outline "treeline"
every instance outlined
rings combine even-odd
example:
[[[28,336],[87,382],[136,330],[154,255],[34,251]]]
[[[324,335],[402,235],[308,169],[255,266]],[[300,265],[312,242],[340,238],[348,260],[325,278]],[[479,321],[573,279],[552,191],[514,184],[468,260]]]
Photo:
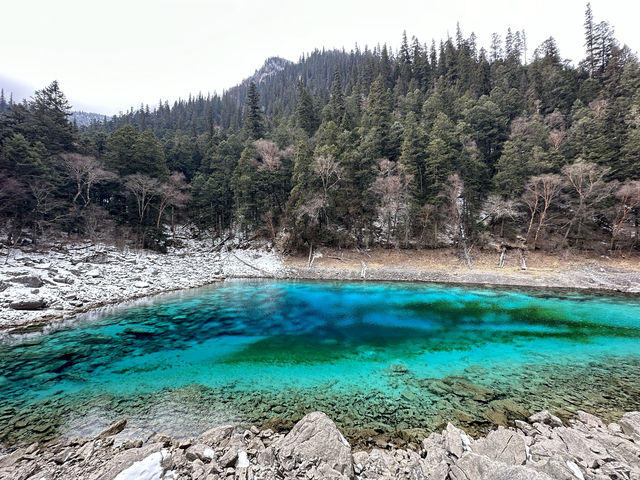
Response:
[[[167,230],[178,215],[201,233],[219,235],[230,230],[267,236],[284,249],[295,250],[321,245],[352,247],[379,245],[413,249],[455,244],[468,259],[471,247],[493,241],[526,244],[529,248],[614,250],[637,248],[640,229],[640,64],[629,48],[618,44],[607,22],[595,22],[589,5],[585,17],[585,59],[575,67],[563,60],[552,37],[529,54],[524,32],[508,32],[504,39],[494,34],[489,51],[477,46],[474,34],[465,38],[459,28],[454,38],[428,45],[404,35],[398,52],[384,47],[350,51],[317,51],[295,63],[273,59],[255,77],[220,96],[196,97],[152,110],[144,106],[76,133],[64,119],[69,107],[46,101],[56,83],[37,93],[29,105],[12,105],[0,118],[3,217],[13,238],[27,230],[35,234],[51,224],[69,233],[93,234],[106,224],[133,232],[140,245],[164,249]],[[56,207],[42,208],[34,187],[40,180],[48,184]]]

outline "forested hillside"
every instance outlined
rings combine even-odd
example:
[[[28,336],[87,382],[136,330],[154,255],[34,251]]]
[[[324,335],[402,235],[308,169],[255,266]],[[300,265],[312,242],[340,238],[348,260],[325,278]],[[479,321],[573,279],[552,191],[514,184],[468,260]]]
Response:
[[[585,16],[585,58],[576,65],[564,61],[552,37],[529,53],[524,32],[509,30],[504,38],[494,34],[488,50],[477,44],[474,34],[465,37],[459,27],[455,37],[427,44],[404,35],[397,51],[386,46],[342,51],[315,51],[294,63],[271,57],[255,75],[221,95],[197,96],[170,104],[162,101],[154,108],[146,106],[76,131],[68,121],[70,107],[56,82],[37,92],[30,103],[13,105],[0,98],[0,214],[10,242],[33,241],[48,228],[74,236],[123,235],[142,246],[165,249],[168,231],[176,222],[187,223],[199,235],[221,235],[231,231],[264,236],[288,252],[316,246],[430,248],[453,244],[467,255],[473,246],[500,243],[552,250],[630,251],[639,247],[640,217],[640,65],[629,47],[618,44],[608,23],[595,21],[589,6]]]

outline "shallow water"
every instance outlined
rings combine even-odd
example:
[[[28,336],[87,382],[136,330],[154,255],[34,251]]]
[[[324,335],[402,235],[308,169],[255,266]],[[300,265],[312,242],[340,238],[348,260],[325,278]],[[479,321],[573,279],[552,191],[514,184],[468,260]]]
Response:
[[[329,414],[355,443],[367,443],[381,437],[408,442],[443,426],[449,419],[477,434],[546,407],[565,418],[582,409],[611,419],[624,410],[640,409],[640,299],[546,292],[507,291],[422,284],[268,281],[233,281],[115,311],[100,317],[79,318],[74,324],[48,334],[0,344],[0,441],[6,445],[65,436],[94,434],[115,418],[128,417],[131,434],[154,431],[180,436],[194,435],[213,425],[232,422],[287,428],[308,411],[322,410]]]

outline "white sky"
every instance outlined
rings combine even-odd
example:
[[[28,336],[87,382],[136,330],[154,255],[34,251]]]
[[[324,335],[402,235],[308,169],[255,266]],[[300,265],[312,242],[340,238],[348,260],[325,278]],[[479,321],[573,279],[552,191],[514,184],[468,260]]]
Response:
[[[238,0],[233,2],[213,0],[9,0],[0,7],[0,78],[8,77],[34,88],[42,88],[56,78],[74,108],[110,114],[147,103],[153,108],[160,98],[172,101],[192,93],[222,92],[249,76],[270,56],[280,56],[295,61],[305,52],[324,47],[352,49],[356,43],[361,47],[386,43],[395,49],[399,46],[403,30],[424,42],[454,36],[458,20],[465,37],[475,31],[479,45],[488,48],[492,31],[504,35],[508,27],[526,31],[529,53],[547,37],[555,36],[563,57],[578,61],[583,58],[583,23],[586,0],[536,0],[524,2],[513,0],[466,1],[462,0],[382,1],[319,0],[312,3],[304,0]],[[640,2],[636,0],[591,0],[595,21],[607,20],[615,29],[616,37],[637,52],[640,48]]]

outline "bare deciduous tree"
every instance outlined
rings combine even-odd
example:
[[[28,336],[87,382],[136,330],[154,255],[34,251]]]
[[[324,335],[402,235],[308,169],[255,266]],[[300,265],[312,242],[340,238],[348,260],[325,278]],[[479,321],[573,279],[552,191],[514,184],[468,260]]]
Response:
[[[380,200],[378,211],[383,223],[386,224],[386,238],[387,245],[389,245],[391,235],[395,233],[397,229],[399,218],[404,217],[406,228],[408,223],[409,203],[409,187],[412,175],[408,175],[404,165],[383,158],[379,160],[377,166],[378,174],[371,188],[371,190],[379,196]]]
[[[40,179],[33,179],[26,183],[34,200],[33,217],[33,235],[32,239],[35,244],[38,233],[42,232],[53,224],[58,220],[66,215],[62,208],[63,202],[55,197],[52,193],[51,184]],[[59,215],[54,215],[57,210]]]
[[[132,193],[136,201],[137,207],[138,219],[140,230],[140,247],[144,246],[144,232],[142,227],[147,210],[150,203],[159,193],[161,183],[155,178],[140,174],[134,174],[126,177],[125,182],[125,186],[128,191]]]
[[[577,224],[577,237],[581,233],[583,225],[589,215],[593,213],[591,207],[611,194],[611,186],[604,181],[604,176],[608,173],[609,169],[587,162],[579,161],[573,164],[566,166],[561,170],[571,191],[577,195],[577,203],[573,208],[573,214],[564,236],[565,243],[566,242],[572,229]]]
[[[559,150],[559,148],[566,136],[566,130],[564,129],[555,129],[550,131],[550,141],[552,145],[555,150]]]
[[[636,180],[634,181],[627,181],[620,186],[615,193],[615,195],[619,202],[615,211],[615,218],[613,223],[611,236],[610,249],[613,250],[617,239],[624,227],[625,222],[626,222],[634,209],[640,206],[640,181]]]
[[[321,192],[321,209],[324,213],[326,220],[328,224],[327,208],[329,203],[329,192],[335,189],[342,178],[343,174],[343,169],[335,159],[330,155],[323,155],[316,158],[313,163],[313,171],[320,179],[322,191]]]
[[[167,207],[177,208],[181,208],[185,206],[190,197],[188,190],[189,186],[186,182],[184,174],[180,172],[173,172],[169,177],[168,181],[160,186],[159,191],[158,215],[156,221],[156,227],[159,228],[162,220],[162,217]],[[173,228],[173,214],[172,216],[172,230]]]
[[[105,181],[116,178],[115,174],[104,169],[102,163],[97,160],[93,157],[74,153],[66,153],[61,155],[61,163],[64,169],[72,180],[76,182],[76,191],[71,202],[75,205],[79,198],[83,195],[85,208],[90,202],[90,192],[93,185]]]
[[[538,223],[536,229],[532,247],[535,249],[541,232],[548,218],[549,209],[558,195],[563,185],[562,177],[555,174],[546,174],[537,176],[531,177],[525,186],[525,191],[522,198],[529,209],[530,213],[530,219],[526,237],[526,241],[528,244],[533,224],[535,215],[538,214]]]
[[[259,170],[279,170],[282,166],[282,160],[291,156],[293,152],[293,148],[289,147],[284,150],[280,150],[276,143],[271,141],[262,139],[254,142],[258,154],[258,158],[256,161],[256,168]]]
[[[469,269],[472,269],[473,263],[471,256],[472,245],[470,245],[468,237],[463,220],[463,214],[465,210],[464,189],[464,183],[458,174],[454,174],[447,177],[447,182],[440,194],[444,201],[446,219],[450,226],[454,234],[455,243],[457,244],[459,256],[465,261]]]
[[[567,133],[566,130],[566,124],[563,115],[557,110],[548,115],[545,119],[545,123],[548,127],[550,131],[549,135],[550,142],[554,149],[558,150],[561,144],[565,138]]]

